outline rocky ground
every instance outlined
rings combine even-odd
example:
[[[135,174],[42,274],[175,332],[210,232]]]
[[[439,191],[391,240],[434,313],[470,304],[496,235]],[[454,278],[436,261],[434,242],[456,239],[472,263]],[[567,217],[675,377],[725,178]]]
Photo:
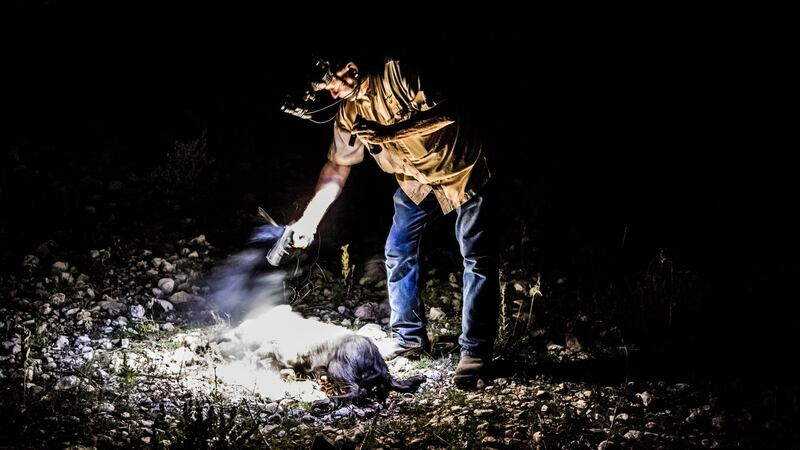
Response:
[[[506,266],[503,273],[504,308],[497,364],[498,378],[473,392],[455,389],[450,378],[457,359],[454,342],[458,333],[459,273],[431,269],[424,294],[429,308],[429,328],[435,344],[433,354],[414,361],[398,357],[389,367],[398,378],[423,373],[428,380],[416,394],[392,395],[383,402],[371,401],[327,411],[311,408],[311,401],[322,396],[318,382],[285,370],[279,390],[265,394],[221,380],[215,371],[225,362],[212,345],[219,332],[235,324],[219,313],[209,298],[208,273],[226,257],[200,234],[149,248],[141,241],[120,242],[108,248],[76,249],[48,241],[26,255],[16,271],[1,276],[3,337],[0,371],[5,423],[1,445],[30,447],[309,448],[688,448],[768,447],[796,432],[775,412],[780,402],[778,391],[747,392],[741,388],[657,377],[635,377],[627,368],[637,350],[616,326],[585,314],[565,318],[557,305],[568,281],[549,285],[521,267]],[[378,257],[365,261],[349,259],[350,273],[309,260],[292,264],[283,297],[305,316],[356,330],[367,324],[387,324],[383,275]]]
[[[212,275],[247,244],[233,240],[220,242],[206,236],[232,236],[252,229],[256,197],[218,228],[191,211],[208,211],[223,178],[207,189],[193,181],[200,155],[192,152],[190,168],[161,173],[96,176],[110,166],[100,161],[97,170],[83,164],[54,165],[43,170],[25,164],[15,152],[0,185],[12,201],[3,208],[34,225],[47,224],[51,228],[23,229],[13,221],[0,221],[6,236],[52,235],[36,244],[8,240],[21,252],[3,252],[6,269],[0,276],[0,406],[4,412],[0,446],[30,448],[370,448],[789,448],[799,434],[793,426],[800,404],[796,383],[753,382],[733,373],[703,372],[690,361],[654,351],[654,345],[679,336],[696,298],[691,276],[660,254],[643,272],[630,276],[626,289],[612,288],[586,296],[576,276],[556,271],[538,274],[522,249],[535,239],[523,218],[514,219],[516,243],[503,250],[502,302],[494,380],[468,392],[455,389],[451,380],[457,359],[456,339],[460,331],[460,258],[451,249],[430,244],[425,255],[424,291],[433,351],[419,359],[397,358],[389,367],[399,379],[422,373],[427,379],[418,392],[329,409],[313,407],[313,401],[324,397],[324,384],[310,376],[290,371],[258,373],[256,382],[238,383],[225,375],[233,362],[214,345],[221,333],[237,325],[241,317],[220,306],[212,290]],[[380,243],[356,242],[343,248],[324,237],[317,241],[328,244],[284,265],[285,276],[270,292],[270,301],[287,303],[308,320],[380,335],[386,331],[388,316]],[[257,166],[241,179],[284,179],[278,204],[302,203],[301,174],[294,175],[286,163]],[[198,199],[194,203],[174,200],[183,192]],[[43,210],[45,204],[58,204],[58,210]]]

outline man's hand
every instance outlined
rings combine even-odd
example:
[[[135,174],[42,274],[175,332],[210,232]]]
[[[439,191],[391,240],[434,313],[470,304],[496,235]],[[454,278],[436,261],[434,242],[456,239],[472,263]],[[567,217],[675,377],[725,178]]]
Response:
[[[287,226],[293,231],[292,237],[291,246],[295,248],[305,249],[313,242],[316,231],[316,225],[311,223],[307,220],[301,219],[294,223]]]
[[[360,116],[357,116],[352,129],[351,133],[364,142],[370,144],[382,144],[390,137],[389,128],[374,121],[368,120]]]
[[[292,232],[291,246],[295,248],[307,248],[314,239],[317,228],[329,206],[338,196],[350,172],[350,167],[337,165],[329,161],[321,171],[315,194],[305,209],[300,219],[296,222],[287,226]]]

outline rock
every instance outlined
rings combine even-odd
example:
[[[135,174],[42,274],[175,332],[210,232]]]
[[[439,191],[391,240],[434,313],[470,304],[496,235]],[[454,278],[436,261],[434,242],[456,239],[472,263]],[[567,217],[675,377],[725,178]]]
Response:
[[[69,375],[58,379],[54,387],[55,390],[60,391],[72,389],[78,386],[80,382],[79,378],[74,375]]]
[[[183,304],[191,302],[194,298],[194,296],[188,293],[183,291],[179,291],[171,295],[169,299],[170,302],[176,305]]]
[[[334,412],[333,415],[335,417],[349,417],[352,413],[352,409],[349,407],[342,407]]]
[[[169,263],[171,262],[164,261],[161,266],[161,270],[166,273],[173,273],[177,270],[175,264]]]
[[[204,234],[200,234],[194,238],[189,241],[189,244],[193,245],[202,246],[208,246],[209,244]]]
[[[357,307],[354,313],[355,317],[362,321],[369,320],[376,320],[378,316],[378,305],[374,302],[369,302],[361,305]]]
[[[62,335],[59,335],[54,345],[56,349],[60,350],[68,346],[69,346],[69,340],[66,336]]]
[[[168,322],[161,324],[160,327],[162,331],[172,331],[175,329],[173,324],[169,322]]]
[[[613,441],[605,440],[598,445],[598,450],[611,450],[618,447],[616,445]]]
[[[107,295],[103,295],[102,300],[98,304],[100,308],[106,311],[111,315],[117,315],[124,311],[125,306],[122,302]]]
[[[556,352],[562,350],[563,350],[564,347],[560,345],[553,342],[551,342],[546,345],[547,350],[550,351]]]
[[[644,407],[647,407],[651,402],[653,398],[651,394],[649,392],[645,391],[643,392],[635,394],[637,395],[635,396],[641,400]]]
[[[66,262],[61,261],[57,261],[52,264],[51,269],[53,273],[61,273],[65,272],[69,270],[69,264]]]
[[[18,342],[12,341],[4,341],[2,344],[3,348],[7,350],[11,349],[12,354],[16,354],[20,352],[21,350],[21,346]],[[18,337],[17,340],[19,339]]]
[[[588,405],[586,401],[582,399],[579,399],[572,403],[573,406],[578,409],[586,409]]]
[[[565,337],[565,341],[566,347],[570,350],[574,352],[579,352],[583,350],[583,348],[578,339],[573,334],[567,333]]]
[[[266,414],[271,415],[279,413],[281,411],[280,407],[277,402],[272,402],[266,405],[265,405],[263,409]]]
[[[622,436],[626,439],[633,440],[637,440],[641,438],[642,436],[642,432],[637,430],[630,430]]]
[[[66,297],[64,293],[55,293],[50,296],[49,298],[49,302],[53,305],[58,306],[64,304],[66,300]]]
[[[145,308],[141,305],[137,304],[130,306],[130,316],[134,321],[138,321],[143,319],[145,314]]]
[[[489,446],[489,447],[486,448],[491,448],[490,446],[491,446],[498,444],[498,439],[492,436],[485,436],[481,441],[482,445],[487,446]]]
[[[25,255],[23,258],[23,266],[30,269],[34,269],[38,267],[40,261],[38,257],[34,255]]]
[[[373,323],[368,323],[361,327],[356,333],[356,334],[377,340],[386,338],[387,334],[382,330],[381,326]]]
[[[437,307],[432,307],[429,311],[429,316],[430,320],[435,321],[441,320],[447,317],[446,316],[446,315],[442,309]]]
[[[173,310],[174,310],[174,305],[170,302],[166,300],[163,300],[159,299],[157,301],[160,306],[164,311],[168,313]]]
[[[80,324],[91,320],[91,312],[87,310],[83,309],[76,314],[76,319],[78,322]]]
[[[175,285],[175,281],[170,278],[162,278],[157,283],[158,287],[163,293],[168,294],[172,293],[174,289]]]

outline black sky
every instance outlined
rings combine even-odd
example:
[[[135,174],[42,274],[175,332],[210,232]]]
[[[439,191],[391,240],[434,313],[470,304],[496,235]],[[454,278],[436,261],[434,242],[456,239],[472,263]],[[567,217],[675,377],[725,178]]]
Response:
[[[451,79],[482,113],[500,149],[495,158],[499,168],[526,179],[539,195],[558,196],[590,215],[609,212],[624,221],[647,220],[653,227],[679,228],[675,238],[707,240],[706,234],[715,231],[725,236],[717,245],[739,242],[754,247],[783,245],[777,236],[789,236],[787,244],[795,244],[786,204],[792,201],[795,175],[785,156],[797,140],[783,141],[793,117],[788,114],[796,89],[785,50],[791,34],[773,19],[743,11],[565,11],[475,10],[462,17],[411,11],[406,21],[384,19],[380,12],[361,18],[355,11],[326,11],[307,5],[290,5],[282,14],[263,6],[221,4],[39,1],[4,4],[2,111],[4,144],[50,149],[55,155],[94,155],[114,145],[123,149],[118,158],[151,161],[168,150],[176,139],[194,138],[206,129],[220,152],[235,158],[288,147],[319,159],[318,142],[326,141],[329,130],[282,116],[278,108],[286,92],[295,87],[298,69],[325,40],[424,57],[452,70]],[[693,237],[692,229],[702,229],[702,235]],[[665,234],[663,245],[675,246]]]

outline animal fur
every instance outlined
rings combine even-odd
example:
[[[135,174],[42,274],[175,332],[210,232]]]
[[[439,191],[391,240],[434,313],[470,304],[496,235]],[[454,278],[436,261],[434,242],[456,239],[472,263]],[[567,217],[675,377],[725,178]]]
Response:
[[[374,342],[365,336],[356,335],[344,336],[332,344],[326,355],[327,362],[325,366],[319,366],[317,369],[327,372],[328,380],[336,384],[344,394],[331,397],[333,403],[349,402],[357,400],[368,395],[372,390],[379,399],[385,398],[390,390],[402,392],[414,392],[420,384],[425,381],[425,376],[413,376],[405,380],[398,380],[392,377],[387,366]]]
[[[426,379],[422,376],[416,376],[400,382],[392,377],[374,342],[369,338],[354,333],[349,329],[304,318],[285,303],[253,316],[223,335],[217,344],[225,356],[235,359],[254,358],[263,368],[279,370],[290,367],[300,374],[326,375],[328,382],[334,385],[340,393],[329,398],[335,404],[354,401],[371,394],[384,397],[392,390],[407,392],[414,391]],[[257,228],[252,235],[249,248],[230,257],[227,262],[216,269],[211,282],[213,294],[212,298],[219,310],[233,317],[252,309],[254,305],[269,305],[280,299],[285,273],[279,270],[264,271],[266,254],[281,235],[282,229],[267,216],[267,224]]]
[[[218,345],[222,352],[229,357],[240,358],[250,355],[256,356],[263,365],[275,369],[292,368],[297,373],[327,376],[328,382],[333,384],[340,393],[329,398],[330,402],[335,405],[352,402],[374,394],[379,399],[385,398],[389,391],[414,392],[425,380],[425,376],[415,376],[403,381],[393,378],[376,345],[370,338],[356,334],[346,328],[303,318],[288,305],[280,305],[259,316],[245,321],[239,326],[223,335]]]

